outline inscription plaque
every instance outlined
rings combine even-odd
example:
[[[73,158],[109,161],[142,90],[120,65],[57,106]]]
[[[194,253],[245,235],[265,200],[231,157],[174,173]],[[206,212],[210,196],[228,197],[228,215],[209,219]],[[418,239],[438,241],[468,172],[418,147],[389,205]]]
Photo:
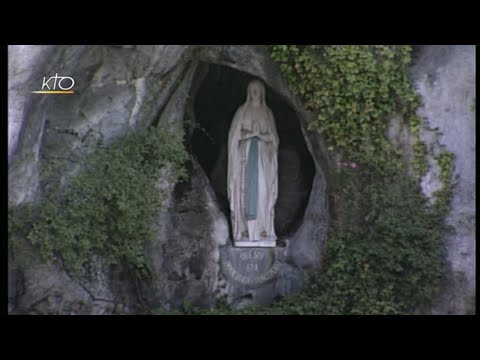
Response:
[[[248,248],[232,248],[227,254],[224,250],[221,263],[223,273],[230,279],[236,282],[246,285],[252,285],[265,283],[274,279],[278,273],[281,265],[275,255],[275,249],[261,248],[250,249]]]

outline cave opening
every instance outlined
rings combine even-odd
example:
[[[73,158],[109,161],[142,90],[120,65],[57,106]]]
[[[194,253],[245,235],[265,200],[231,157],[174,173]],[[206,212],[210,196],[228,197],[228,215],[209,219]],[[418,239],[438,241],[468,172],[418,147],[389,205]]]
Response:
[[[228,133],[235,111],[245,102],[248,83],[257,78],[249,74],[226,66],[204,63],[202,68],[204,71],[202,76],[197,76],[197,89],[193,95],[193,107],[195,122],[190,133],[190,148],[193,154],[204,170],[209,179],[218,201],[220,208],[226,215],[231,229],[230,213],[227,195],[227,155]],[[266,92],[266,102],[274,114],[279,139],[278,160],[278,196],[275,208],[275,230],[279,239],[285,238],[292,235],[300,226],[309,198],[315,171],[314,163],[306,144],[300,126],[300,122],[294,110],[271,88],[264,81]]]

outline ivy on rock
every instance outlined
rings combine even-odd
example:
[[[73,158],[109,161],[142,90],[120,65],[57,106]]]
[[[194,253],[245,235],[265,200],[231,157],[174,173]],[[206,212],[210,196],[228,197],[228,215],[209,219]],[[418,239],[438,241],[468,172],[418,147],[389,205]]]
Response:
[[[156,185],[162,169],[168,169],[169,177],[165,180],[174,183],[185,176],[184,164],[187,159],[187,153],[183,146],[181,134],[172,135],[160,128],[150,128],[143,131],[131,134],[117,141],[108,148],[99,148],[91,156],[85,169],[80,173],[72,177],[64,193],[50,190],[45,193],[40,206],[14,209],[9,212],[9,232],[13,239],[17,239],[17,243],[25,240],[37,250],[43,260],[52,260],[59,261],[65,269],[75,274],[79,274],[85,266],[92,262],[95,255],[99,255],[110,264],[123,263],[139,273],[146,273],[144,246],[153,236],[151,222],[162,202],[162,194]]]

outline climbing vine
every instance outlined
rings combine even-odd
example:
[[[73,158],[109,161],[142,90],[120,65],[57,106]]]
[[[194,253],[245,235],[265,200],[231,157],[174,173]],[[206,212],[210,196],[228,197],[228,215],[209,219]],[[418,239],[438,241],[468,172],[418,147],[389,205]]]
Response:
[[[328,313],[410,313],[432,302],[443,284],[445,267],[442,241],[445,230],[443,218],[448,208],[445,201],[436,203],[446,206],[429,206],[419,190],[418,179],[428,171],[428,149],[418,138],[421,119],[415,114],[420,101],[409,82],[407,70],[411,59],[411,47],[387,45],[367,46],[283,46],[272,46],[272,58],[278,62],[294,92],[302,98],[310,109],[318,115],[308,126],[322,134],[332,152],[343,161],[354,161],[356,168],[350,169],[340,166],[333,189],[333,197],[337,200],[336,225],[327,242],[325,262],[320,273],[315,274],[316,281],[307,291],[315,301],[318,311]],[[414,154],[413,165],[417,178],[408,178],[405,165],[386,137],[388,121],[395,114],[400,114],[417,141],[413,148]],[[438,160],[444,170],[441,179],[446,185],[437,197],[449,198],[448,187],[452,164],[451,157],[442,154]]]
[[[23,248],[27,245],[37,250],[43,260],[57,260],[66,270],[78,275],[84,267],[92,262],[94,255],[100,255],[110,264],[123,263],[139,273],[145,272],[144,244],[152,238],[151,221],[162,201],[162,195],[156,185],[159,179],[160,171],[169,169],[170,176],[168,180],[174,183],[185,175],[183,164],[187,158],[180,135],[171,135],[162,129],[152,128],[126,136],[107,148],[99,148],[90,158],[85,170],[72,177],[64,193],[47,189],[40,207],[26,206],[9,211],[9,238],[17,240],[17,245],[23,242]]]
[[[272,47],[272,58],[278,62],[293,91],[303,99],[308,108],[317,112],[316,120],[309,124],[309,128],[323,133],[328,140],[331,150],[341,151],[354,160],[366,150],[376,150],[382,148],[388,117],[397,112],[413,117],[419,99],[409,85],[406,69],[410,61],[410,47],[378,45],[366,46],[357,45],[351,46],[308,46],[280,45]]]
[[[428,169],[428,151],[427,147],[423,141],[417,141],[413,146],[414,157],[412,163],[414,169],[419,177],[423,177],[427,173]]]
[[[438,214],[442,215],[447,213],[450,207],[450,201],[452,196],[453,186],[453,170],[454,154],[449,152],[444,152],[436,157],[436,160],[440,169],[440,174],[441,188],[434,193],[435,202],[434,207]]]

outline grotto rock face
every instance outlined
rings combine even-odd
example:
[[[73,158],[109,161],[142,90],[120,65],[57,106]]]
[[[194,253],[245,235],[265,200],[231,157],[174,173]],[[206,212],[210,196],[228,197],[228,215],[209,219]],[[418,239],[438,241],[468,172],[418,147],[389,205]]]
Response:
[[[254,303],[265,304],[301,289],[305,271],[320,267],[322,249],[329,223],[326,174],[329,168],[325,149],[319,136],[304,130],[312,115],[304,111],[301,102],[290,93],[276,65],[270,59],[264,48],[255,46],[130,46],[9,46],[9,99],[8,156],[9,208],[42,201],[42,188],[49,186],[59,187],[67,185],[70,176],[83,169],[90,154],[99,146],[107,146],[118,137],[151,125],[160,125],[173,132],[185,131],[185,143],[192,156],[188,164],[189,179],[176,185],[169,182],[169,167],[163,169],[157,185],[167,196],[152,225],[157,235],[144,251],[154,275],[150,282],[138,282],[122,267],[106,267],[100,258],[93,260],[88,277],[74,278],[53,264],[22,258],[9,248],[8,279],[9,314],[119,314],[142,313],[156,307],[177,308],[185,301],[204,307],[214,306],[219,299],[238,307]],[[448,239],[447,253],[452,272],[450,289],[432,313],[474,313],[475,273],[475,107],[475,46],[427,46],[419,48],[412,67],[412,80],[424,103],[419,114],[425,119],[421,137],[435,153],[446,150],[455,153],[455,186],[452,210],[447,220],[454,230]],[[226,192],[226,138],[223,134],[230,124],[234,110],[245,100],[234,92],[245,94],[244,84],[255,77],[264,81],[267,91],[267,103],[274,113],[280,138],[279,159],[279,195],[276,207],[276,230],[279,234],[278,247],[269,249],[241,249],[232,247]],[[41,89],[42,79],[56,74],[75,78],[75,95],[45,96],[30,93]],[[428,196],[439,186],[438,169],[432,157],[431,169],[422,182],[424,191]],[[397,133],[399,142],[411,142],[409,135],[399,127]],[[225,109],[219,109],[212,94],[226,97]],[[210,111],[216,105],[221,117]],[[202,139],[202,128],[209,135]]]
[[[425,195],[430,196],[442,186],[439,177],[440,170],[434,157],[444,151],[452,152],[455,156],[453,174],[454,189],[450,213],[446,220],[453,230],[447,237],[447,256],[451,271],[450,287],[437,307],[433,309],[434,313],[449,313],[456,314],[475,313],[475,221],[476,217],[475,204],[475,79],[475,46],[462,45],[452,46],[423,46],[418,48],[411,73],[415,88],[422,97],[422,104],[418,113],[424,120],[420,135],[432,154],[429,158],[430,169],[422,180],[422,188]]]
[[[9,208],[42,201],[42,188],[67,186],[69,178],[84,167],[90,154],[99,146],[107,146],[118,137],[151,125],[162,126],[172,132],[185,131],[186,146],[192,155],[188,165],[189,179],[176,185],[169,182],[169,168],[164,168],[156,184],[167,196],[152,225],[157,236],[144,250],[154,277],[147,282],[137,281],[122,267],[106,267],[100,258],[94,260],[88,270],[89,276],[74,278],[53,264],[25,260],[9,249],[9,312],[43,314],[96,314],[141,313],[157,307],[177,308],[187,301],[198,306],[213,307],[220,298],[238,307],[253,303],[265,303],[300,290],[305,270],[319,266],[321,249],[328,225],[325,170],[327,165],[318,136],[305,132],[305,125],[311,115],[303,111],[300,101],[291,95],[276,66],[261,46],[9,46],[9,161]],[[221,186],[215,186],[215,167],[220,174],[223,167],[221,146],[211,156],[209,168],[194,146],[199,113],[195,100],[206,96],[201,86],[216,66],[235,70],[244,81],[256,77],[263,80],[271,97],[273,111],[291,114],[284,120],[286,133],[290,126],[296,133],[296,142],[288,145],[278,154],[285,171],[280,166],[278,182],[283,183],[283,199],[277,204],[282,234],[278,247],[263,253],[243,253],[232,246],[229,217],[222,205]],[[56,75],[69,76],[75,79],[74,95],[37,95],[30,91],[41,90],[42,78]],[[217,120],[228,129],[232,116]],[[231,85],[245,94],[240,80]],[[299,159],[304,167],[295,167],[290,163]],[[294,176],[297,181],[289,181],[288,176]]]

